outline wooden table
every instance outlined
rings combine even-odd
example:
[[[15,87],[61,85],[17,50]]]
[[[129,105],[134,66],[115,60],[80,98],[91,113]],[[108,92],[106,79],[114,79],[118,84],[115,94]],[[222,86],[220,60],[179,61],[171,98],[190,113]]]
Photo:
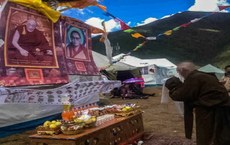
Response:
[[[29,136],[31,145],[47,145],[51,144],[58,145],[126,145],[133,142],[133,141],[138,139],[141,138],[144,132],[142,113],[139,113],[126,117],[115,118],[115,119],[105,123],[97,127],[89,129],[84,130],[84,132],[76,135],[66,135],[62,134],[49,136],[50,135],[40,135],[36,134]]]

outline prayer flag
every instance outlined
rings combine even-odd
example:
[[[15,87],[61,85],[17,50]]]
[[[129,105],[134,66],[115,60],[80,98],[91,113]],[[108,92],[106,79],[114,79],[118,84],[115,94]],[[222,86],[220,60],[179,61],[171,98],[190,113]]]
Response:
[[[124,32],[131,33],[135,31],[132,29],[126,29],[128,30],[124,30]]]
[[[77,1],[65,2],[61,2],[60,1],[59,6],[65,6],[69,7],[78,8],[82,9],[89,6],[96,6],[100,8],[104,11],[106,11],[106,7],[100,4],[98,4],[97,0],[75,0]]]
[[[218,6],[218,7],[220,11],[230,7],[230,5],[226,5],[228,6]]]
[[[126,30],[130,28],[127,24],[124,23],[126,22],[124,22],[118,18],[108,12],[103,13],[107,16],[109,16],[113,18],[116,22],[119,22],[121,30]]]
[[[156,37],[146,37],[147,40],[156,40]]]
[[[173,28],[173,31],[176,31],[180,29],[180,27],[177,27]]]
[[[140,38],[138,37],[146,38],[144,36],[139,33],[135,33],[130,35],[135,38]]]
[[[169,30],[164,33],[164,34],[168,36],[172,34],[172,30]]]

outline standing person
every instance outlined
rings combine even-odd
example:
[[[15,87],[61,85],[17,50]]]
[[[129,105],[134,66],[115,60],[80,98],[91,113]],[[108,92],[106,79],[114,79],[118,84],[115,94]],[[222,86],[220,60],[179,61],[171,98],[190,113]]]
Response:
[[[77,31],[72,31],[70,34],[70,43],[67,45],[66,50],[66,56],[69,58],[73,58],[86,60],[88,59],[88,55],[87,50],[82,43],[81,44],[83,38],[81,38],[81,36],[79,32]]]
[[[222,77],[221,81],[224,85],[228,92],[228,93],[230,97],[230,65],[226,65],[228,66],[225,66],[225,74],[223,78]]]
[[[184,77],[184,83],[181,83],[179,79],[175,77],[173,77],[167,80],[165,86],[169,89],[169,93],[171,98],[176,101],[184,101],[185,105],[188,104],[190,105],[185,107],[195,108],[195,113],[197,145],[230,145],[230,136],[229,138],[230,130],[230,100],[226,90],[223,85],[221,85],[216,77],[212,74],[197,71],[195,65],[191,62],[181,62],[177,67],[178,74]]]
[[[18,26],[15,31],[13,37],[12,41],[12,45],[17,49],[19,53],[18,57],[21,58],[31,56],[35,58],[36,59],[41,57],[45,55],[52,55],[53,53],[46,38],[45,37],[42,32],[37,29],[36,30],[37,25],[36,21],[33,19],[28,19],[25,25]]]

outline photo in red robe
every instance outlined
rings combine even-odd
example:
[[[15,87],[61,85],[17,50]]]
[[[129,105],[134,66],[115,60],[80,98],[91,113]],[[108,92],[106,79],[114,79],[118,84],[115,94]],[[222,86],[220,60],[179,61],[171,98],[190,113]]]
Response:
[[[18,86],[35,85],[64,84],[69,82],[67,71],[65,66],[64,53],[60,43],[61,38],[56,36],[60,36],[60,32],[59,21],[55,24],[51,21],[45,16],[32,9],[20,5],[15,3],[8,2],[2,14],[0,26],[0,32],[1,38],[4,42],[0,49],[0,84],[3,86]]]

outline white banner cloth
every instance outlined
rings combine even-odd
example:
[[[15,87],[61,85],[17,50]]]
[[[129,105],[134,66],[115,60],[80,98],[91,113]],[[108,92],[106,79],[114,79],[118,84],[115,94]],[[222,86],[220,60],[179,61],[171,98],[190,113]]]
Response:
[[[99,101],[98,93],[108,92],[109,91],[116,87],[121,85],[121,81],[95,81],[79,82],[78,80],[62,86],[60,87],[49,89],[31,89],[9,88],[0,88],[0,104],[26,104],[24,103],[43,104],[55,105],[66,104],[70,104],[77,105],[94,103],[98,101]]]

